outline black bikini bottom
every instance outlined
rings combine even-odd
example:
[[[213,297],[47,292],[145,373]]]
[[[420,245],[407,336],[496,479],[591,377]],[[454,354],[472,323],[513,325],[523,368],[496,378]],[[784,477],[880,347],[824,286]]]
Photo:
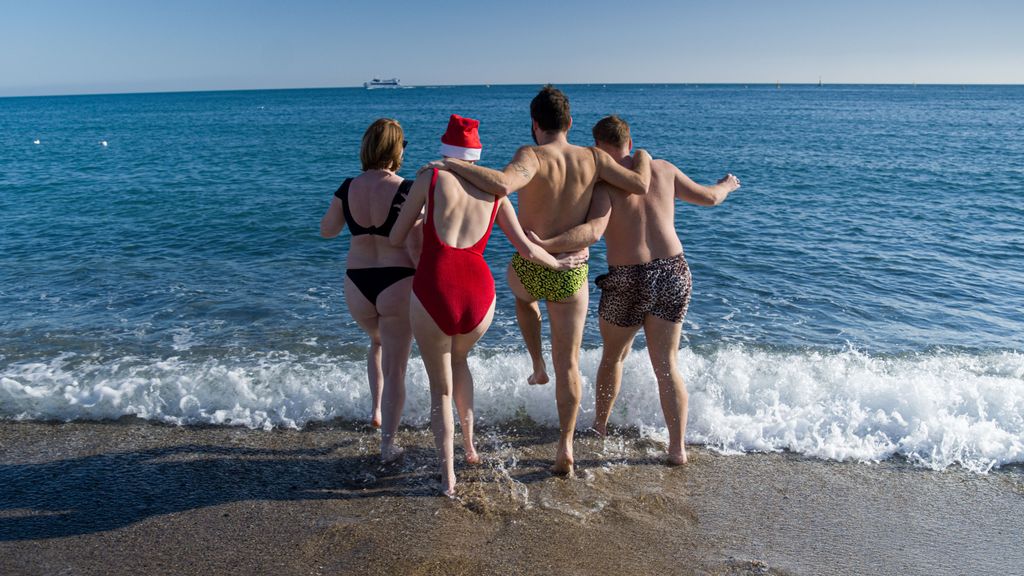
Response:
[[[372,303],[376,306],[376,301],[380,293],[393,284],[403,279],[414,275],[416,269],[407,267],[376,267],[372,268],[366,268],[348,269],[346,273],[361,293]]]

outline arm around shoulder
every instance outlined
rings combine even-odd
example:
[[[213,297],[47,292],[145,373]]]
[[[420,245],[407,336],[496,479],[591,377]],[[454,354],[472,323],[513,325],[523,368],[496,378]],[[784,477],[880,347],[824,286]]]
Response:
[[[613,186],[631,194],[646,194],[651,181],[650,155],[644,150],[638,149],[633,157],[633,170],[627,169],[614,160],[608,153],[596,147],[592,147],[597,165],[599,178],[607,182]]]
[[[518,150],[510,163],[501,171],[480,166],[461,160],[448,158],[444,161],[446,167],[484,192],[500,197],[506,196],[520,189],[530,182],[537,171],[539,164],[536,154],[530,146],[524,146]]]

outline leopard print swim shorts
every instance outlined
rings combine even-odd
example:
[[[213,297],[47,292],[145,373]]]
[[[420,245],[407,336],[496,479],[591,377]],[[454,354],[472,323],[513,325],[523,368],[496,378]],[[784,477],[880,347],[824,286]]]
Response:
[[[683,321],[691,298],[692,278],[684,254],[673,257],[657,259],[640,265],[610,266],[608,273],[597,277],[596,284],[602,291],[598,311],[601,318],[617,326],[630,327],[642,324],[646,315],[651,314],[667,321],[678,323]]]

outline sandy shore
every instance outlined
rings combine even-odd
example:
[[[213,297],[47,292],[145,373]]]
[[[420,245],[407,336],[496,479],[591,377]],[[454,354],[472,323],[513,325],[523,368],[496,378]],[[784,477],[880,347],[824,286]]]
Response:
[[[526,425],[482,431],[480,445],[487,462],[479,468],[460,468],[461,496],[457,501],[438,496],[432,442],[426,430],[402,430],[401,440],[409,451],[400,465],[379,466],[374,432],[345,422],[299,431],[255,431],[233,428],[184,428],[124,422],[56,424],[0,422],[0,574],[705,574],[1024,574],[1024,471],[1019,466],[982,476],[956,469],[936,474],[901,462],[870,464],[822,462],[787,454],[725,456],[691,447],[691,465],[672,469],[658,462],[662,447],[629,433],[609,439],[583,438],[578,445],[579,478],[570,480],[552,477],[545,471],[554,448],[555,432]]]

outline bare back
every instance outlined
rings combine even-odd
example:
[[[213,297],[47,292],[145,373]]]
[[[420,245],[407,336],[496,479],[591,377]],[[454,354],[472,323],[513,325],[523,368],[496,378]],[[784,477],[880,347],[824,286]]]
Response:
[[[384,175],[379,172],[367,171],[351,181],[348,198],[349,210],[353,219],[360,225],[364,227],[379,225],[387,220],[398,186],[403,182],[402,178],[392,174]],[[362,268],[392,266],[412,267],[413,264],[405,247],[396,248],[391,245],[387,236],[366,234],[352,236],[347,261],[348,268]]]
[[[493,195],[487,194],[452,173],[445,171],[439,171],[434,194],[434,222],[439,239],[447,245],[458,248],[465,248],[476,244],[488,230],[492,211],[497,200]]]
[[[608,265],[616,266],[646,263],[655,259],[676,256],[682,252],[682,246],[675,229],[674,215],[675,209],[674,167],[665,160],[656,160],[651,162],[651,185],[646,195],[633,195],[627,194],[603,182],[598,184],[600,191],[608,192],[611,202],[611,213],[605,233]]]
[[[518,217],[523,228],[534,231],[543,237],[555,236],[583,222],[586,218],[598,172],[593,149],[562,142],[555,142],[532,148],[538,160],[539,166],[532,180],[519,191]]]

